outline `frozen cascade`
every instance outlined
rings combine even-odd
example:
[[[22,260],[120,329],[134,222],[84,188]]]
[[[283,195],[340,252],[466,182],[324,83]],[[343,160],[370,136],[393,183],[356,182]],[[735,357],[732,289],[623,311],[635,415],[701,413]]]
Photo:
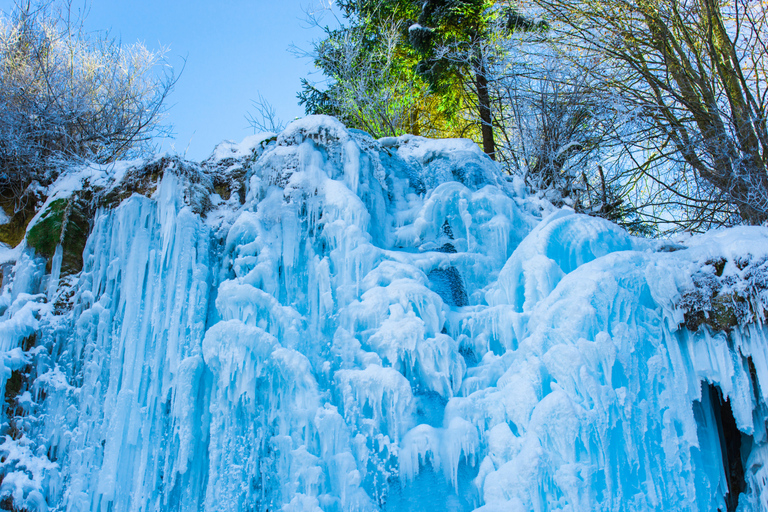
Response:
[[[0,250],[0,381],[5,398],[0,421],[0,509],[22,511],[399,511],[768,510],[768,336],[764,324],[768,302],[768,228],[735,228],[671,242],[635,238],[609,222],[558,209],[526,193],[520,179],[505,178],[471,141],[401,137],[376,140],[326,117],[312,117],[292,123],[282,134],[258,134],[238,144],[223,143],[199,165],[172,157],[63,171],[18,247]],[[41,247],[41,232],[49,233],[49,248]]]

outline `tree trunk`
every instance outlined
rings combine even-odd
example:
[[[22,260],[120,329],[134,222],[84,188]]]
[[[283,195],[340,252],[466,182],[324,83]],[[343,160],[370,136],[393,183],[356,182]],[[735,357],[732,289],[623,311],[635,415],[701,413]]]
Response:
[[[478,58],[478,63],[476,75],[476,87],[478,102],[478,108],[480,116],[483,146],[483,150],[492,160],[496,160],[496,155],[489,94],[486,74],[482,58]]]

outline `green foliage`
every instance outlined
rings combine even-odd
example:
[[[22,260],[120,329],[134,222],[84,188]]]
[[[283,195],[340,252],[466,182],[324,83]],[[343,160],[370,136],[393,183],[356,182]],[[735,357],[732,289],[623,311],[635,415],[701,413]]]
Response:
[[[308,115],[330,115],[338,117],[343,117],[343,115],[333,101],[332,97],[333,91],[323,91],[317,88],[305,78],[301,78],[301,91],[296,95],[299,101],[299,105],[303,105]]]
[[[478,117],[471,91],[466,87],[471,65],[466,62],[455,61],[456,51],[446,46],[456,41],[468,41],[466,34],[480,30],[467,27],[470,20],[485,18],[484,10],[493,4],[486,2],[457,2],[452,6],[435,5],[431,8],[413,0],[387,0],[379,2],[368,0],[340,0],[337,4],[345,18],[338,29],[325,29],[326,37],[314,46],[315,65],[328,77],[328,86],[324,89],[304,79],[298,98],[308,114],[327,114],[336,116],[350,126],[368,131],[376,136],[411,133],[437,137],[464,137],[479,138]],[[418,20],[440,21],[439,29],[421,28],[414,22]],[[441,37],[421,42],[418,36],[433,33]],[[479,27],[482,21],[471,21]],[[431,14],[424,18],[425,10]]]
[[[461,116],[474,119],[479,125],[483,149],[491,158],[496,159],[497,147],[494,131],[497,126],[493,105],[496,99],[493,94],[491,70],[498,61],[506,58],[499,45],[500,41],[514,32],[532,30],[540,27],[522,16],[510,6],[501,6],[491,0],[426,0],[423,4],[417,23],[411,26],[409,32],[409,42],[419,53],[420,59],[415,70],[430,86],[430,90],[443,99],[443,105],[451,117]]]
[[[407,131],[406,127],[409,123],[409,109],[416,104],[414,90],[418,89],[418,84],[413,83],[413,76],[407,63],[410,58],[407,48],[401,44],[403,22],[401,17],[393,17],[391,3],[386,2],[376,5],[371,2],[345,2],[339,5],[346,18],[346,24],[336,30],[324,26],[325,38],[315,44],[314,52],[315,64],[328,78],[328,88],[322,89],[304,78],[298,98],[308,114],[321,114],[334,115],[351,127],[367,131],[376,136],[398,135]]]
[[[409,42],[419,53],[420,59],[416,67],[417,73],[428,82],[432,90],[443,96],[455,96],[457,92],[467,93],[479,73],[485,74],[489,66],[488,60],[502,57],[496,44],[497,39],[515,32],[536,30],[546,27],[528,20],[510,6],[501,7],[493,0],[426,0],[417,21],[409,30]],[[479,91],[470,91],[476,95]],[[454,98],[452,104],[457,105]]]

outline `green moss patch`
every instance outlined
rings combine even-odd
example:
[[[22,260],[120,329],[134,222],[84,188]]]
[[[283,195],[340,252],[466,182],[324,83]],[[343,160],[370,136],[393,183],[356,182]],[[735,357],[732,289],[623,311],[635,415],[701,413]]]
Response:
[[[51,258],[54,254],[57,246],[60,242],[66,209],[68,201],[65,199],[59,199],[51,202],[40,219],[29,231],[27,238],[28,245],[34,248],[37,253],[47,258]]]
[[[62,255],[61,276],[78,273],[82,269],[83,263],[82,256],[90,230],[89,204],[76,196],[67,199],[57,199],[49,204],[39,221],[32,226],[27,234],[28,245],[34,248],[37,253],[49,259],[49,265],[58,245],[62,245]]]
[[[226,201],[230,199],[231,193],[231,188],[228,182],[218,182],[214,181],[214,190],[222,199]]]
[[[709,304],[709,308],[705,310],[701,309],[686,312],[684,316],[686,327],[692,331],[696,331],[701,325],[706,325],[714,332],[720,331],[729,332],[740,325],[739,317],[744,315],[744,311],[750,312],[750,305],[746,299],[735,293],[720,294],[712,298]]]

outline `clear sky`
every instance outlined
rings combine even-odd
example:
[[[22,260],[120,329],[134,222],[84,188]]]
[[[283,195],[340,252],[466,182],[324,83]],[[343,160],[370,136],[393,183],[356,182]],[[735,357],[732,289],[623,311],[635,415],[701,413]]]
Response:
[[[192,159],[204,159],[219,141],[226,139],[238,141],[253,132],[244,116],[253,109],[251,103],[261,93],[275,108],[279,117],[287,121],[303,114],[303,108],[297,105],[296,94],[300,87],[300,79],[315,70],[310,60],[298,58],[288,51],[291,44],[309,50],[311,41],[321,36],[320,30],[307,28],[304,11],[314,0],[90,0],[86,26],[91,30],[110,30],[111,35],[126,45],[141,40],[149,49],[168,48],[167,58],[177,71],[186,59],[184,70],[169,100],[168,122],[174,126],[175,140],[163,142],[163,150],[173,150]],[[0,0],[0,9],[7,11],[13,4],[13,0]],[[73,5],[81,6],[84,0],[74,0]]]

